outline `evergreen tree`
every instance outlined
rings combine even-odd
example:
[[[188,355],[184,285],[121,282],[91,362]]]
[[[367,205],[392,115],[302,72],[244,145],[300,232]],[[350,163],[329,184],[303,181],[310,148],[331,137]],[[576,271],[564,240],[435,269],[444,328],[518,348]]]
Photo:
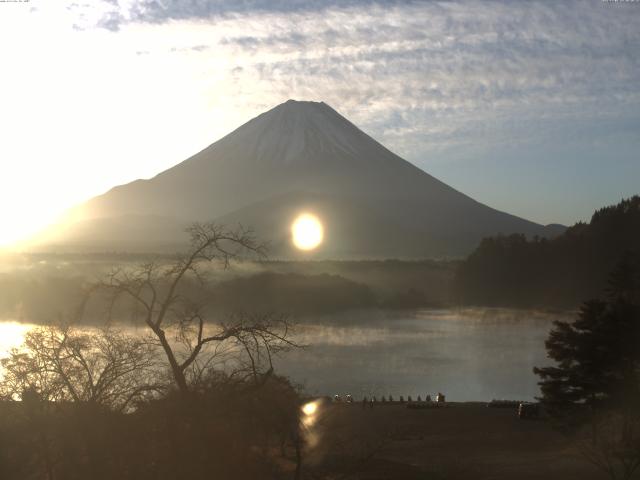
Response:
[[[574,322],[556,322],[546,342],[548,356],[556,362],[556,366],[533,369],[541,379],[542,402],[557,422],[578,438],[587,431],[588,441],[580,443],[588,458],[614,478],[629,478],[640,465],[640,265],[636,256],[627,253],[611,274],[610,286],[605,297],[585,302]]]

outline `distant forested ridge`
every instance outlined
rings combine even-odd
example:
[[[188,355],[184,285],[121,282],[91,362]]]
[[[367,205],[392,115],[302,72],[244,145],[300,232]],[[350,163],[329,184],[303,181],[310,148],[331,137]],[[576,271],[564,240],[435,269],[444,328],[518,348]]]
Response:
[[[476,250],[459,266],[454,283],[455,297],[459,303],[495,306],[574,308],[584,299],[598,297],[605,289],[609,273],[624,255],[640,256],[640,196],[634,196],[615,205],[605,207],[596,211],[588,224],[581,222],[567,229],[565,233],[551,240],[536,237],[529,241],[524,235],[496,236],[484,239]]]
[[[235,312],[279,312],[294,315],[298,318],[372,308],[396,310],[445,306],[451,303],[451,287],[458,261],[417,261],[387,260],[383,261],[272,261],[236,264],[227,270],[213,273],[209,292],[212,308],[223,316]],[[8,258],[0,256],[0,320],[14,320],[39,324],[48,324],[60,318],[69,318],[75,313],[82,300],[86,286],[115,270],[129,270],[153,261],[163,265],[171,261],[171,256],[134,255],[50,254],[25,255]],[[95,294],[93,300],[85,306],[84,323],[100,324],[108,308]],[[124,320],[130,317],[128,311],[110,311],[115,317]]]

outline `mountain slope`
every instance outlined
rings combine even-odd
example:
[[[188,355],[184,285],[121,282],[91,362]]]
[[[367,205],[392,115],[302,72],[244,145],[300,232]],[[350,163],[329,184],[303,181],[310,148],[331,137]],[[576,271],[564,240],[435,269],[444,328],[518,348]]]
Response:
[[[217,219],[226,223],[239,223],[255,227],[260,236],[272,242],[274,256],[296,256],[288,239],[288,225],[297,211],[308,210],[316,212],[324,222],[327,241],[313,256],[342,258],[453,256],[467,253],[486,235],[518,232],[530,235],[546,235],[545,227],[490,208],[451,188],[388,150],[324,103],[289,101],[255,118],[194,156],[148,180],[140,180],[115,188],[83,205],[81,223],[91,222],[92,228],[75,227],[58,238],[56,243],[64,245],[104,245],[112,242],[114,248],[128,249],[126,222],[146,218],[145,223],[162,222],[161,216],[174,219],[176,225],[185,225],[192,221]],[[99,227],[106,222],[119,224],[118,238],[111,238],[108,229]],[[157,243],[162,239],[155,235],[149,243]],[[172,242],[175,236],[162,233]],[[140,238],[130,239],[140,246]],[[161,232],[164,228],[157,226],[154,231]],[[100,232],[99,241],[92,232]]]

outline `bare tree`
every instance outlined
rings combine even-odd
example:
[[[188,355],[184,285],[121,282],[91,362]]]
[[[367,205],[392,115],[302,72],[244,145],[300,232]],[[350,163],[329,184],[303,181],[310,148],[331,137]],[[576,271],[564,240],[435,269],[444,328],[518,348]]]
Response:
[[[105,329],[94,332],[82,332],[67,326],[47,326],[37,328],[27,333],[24,343],[20,348],[13,349],[8,357],[2,360],[3,376],[0,386],[0,395],[6,398],[18,398],[29,392],[46,401],[69,401],[94,403],[124,412],[137,400],[162,388],[157,378],[153,347],[141,339],[110,329]]]
[[[209,304],[207,267],[214,263],[226,270],[231,262],[245,254],[264,255],[264,246],[258,243],[251,232],[240,227],[234,230],[212,223],[196,223],[187,230],[191,236],[191,247],[187,254],[180,256],[168,264],[150,262],[133,269],[119,269],[112,272],[103,285],[110,293],[111,307],[126,299],[132,303],[133,319],[146,327],[164,352],[176,387],[183,393],[188,392],[192,386],[213,363],[223,357],[225,362],[236,362],[234,374],[248,374],[254,378],[272,371],[272,354],[294,345],[289,338],[289,324],[286,318],[272,315],[237,315],[225,322],[215,322]]]

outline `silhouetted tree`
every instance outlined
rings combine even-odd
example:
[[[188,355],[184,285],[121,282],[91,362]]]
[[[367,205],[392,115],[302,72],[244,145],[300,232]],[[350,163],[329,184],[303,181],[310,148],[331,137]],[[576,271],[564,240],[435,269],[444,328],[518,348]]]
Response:
[[[637,258],[629,253],[613,271],[606,297],[585,302],[574,322],[555,322],[546,344],[548,356],[556,362],[556,366],[533,369],[541,378],[542,400],[550,412],[563,427],[579,436],[587,432],[587,437],[579,442],[588,459],[604,470],[613,478],[629,479],[640,465],[640,313],[639,290],[640,266]]]
[[[235,369],[234,374],[248,374],[257,380],[259,376],[272,373],[272,354],[294,345],[289,336],[289,324],[285,316],[267,314],[235,315],[225,321],[216,321],[209,305],[211,297],[208,287],[207,268],[214,262],[226,269],[232,261],[247,253],[264,255],[264,247],[258,243],[250,232],[241,228],[233,230],[212,223],[204,224],[196,223],[187,230],[191,236],[191,249],[169,264],[147,263],[131,270],[121,269],[112,272],[103,286],[110,292],[112,307],[121,299],[127,299],[133,303],[133,318],[147,327],[165,354],[176,387],[184,393],[190,390],[190,383],[197,382],[203,371],[220,361]],[[174,342],[167,336],[173,334]]]
[[[157,396],[165,390],[166,383],[159,378],[156,362],[155,348],[140,338],[109,329],[90,331],[77,331],[70,327],[47,326],[36,328],[27,333],[23,345],[10,351],[8,358],[2,359],[2,378],[0,382],[0,395],[4,409],[13,409],[15,413],[11,423],[17,423],[12,435],[14,448],[8,458],[12,461],[11,478],[29,478],[29,472],[41,472],[45,478],[110,478],[105,472],[105,458],[112,455],[104,446],[110,442],[103,433],[109,430],[108,423],[112,415],[133,411],[135,405]],[[3,422],[3,433],[8,426]]]
[[[68,326],[44,326],[35,328],[26,334],[23,345],[10,351],[9,356],[1,360],[3,375],[0,385],[0,396],[7,399],[15,399],[27,395],[31,398],[35,396],[45,402],[60,401],[86,402],[101,405],[113,410],[125,411],[150,393],[161,391],[163,387],[158,377],[153,347],[142,339],[111,329],[97,330],[93,332],[78,331]]]

